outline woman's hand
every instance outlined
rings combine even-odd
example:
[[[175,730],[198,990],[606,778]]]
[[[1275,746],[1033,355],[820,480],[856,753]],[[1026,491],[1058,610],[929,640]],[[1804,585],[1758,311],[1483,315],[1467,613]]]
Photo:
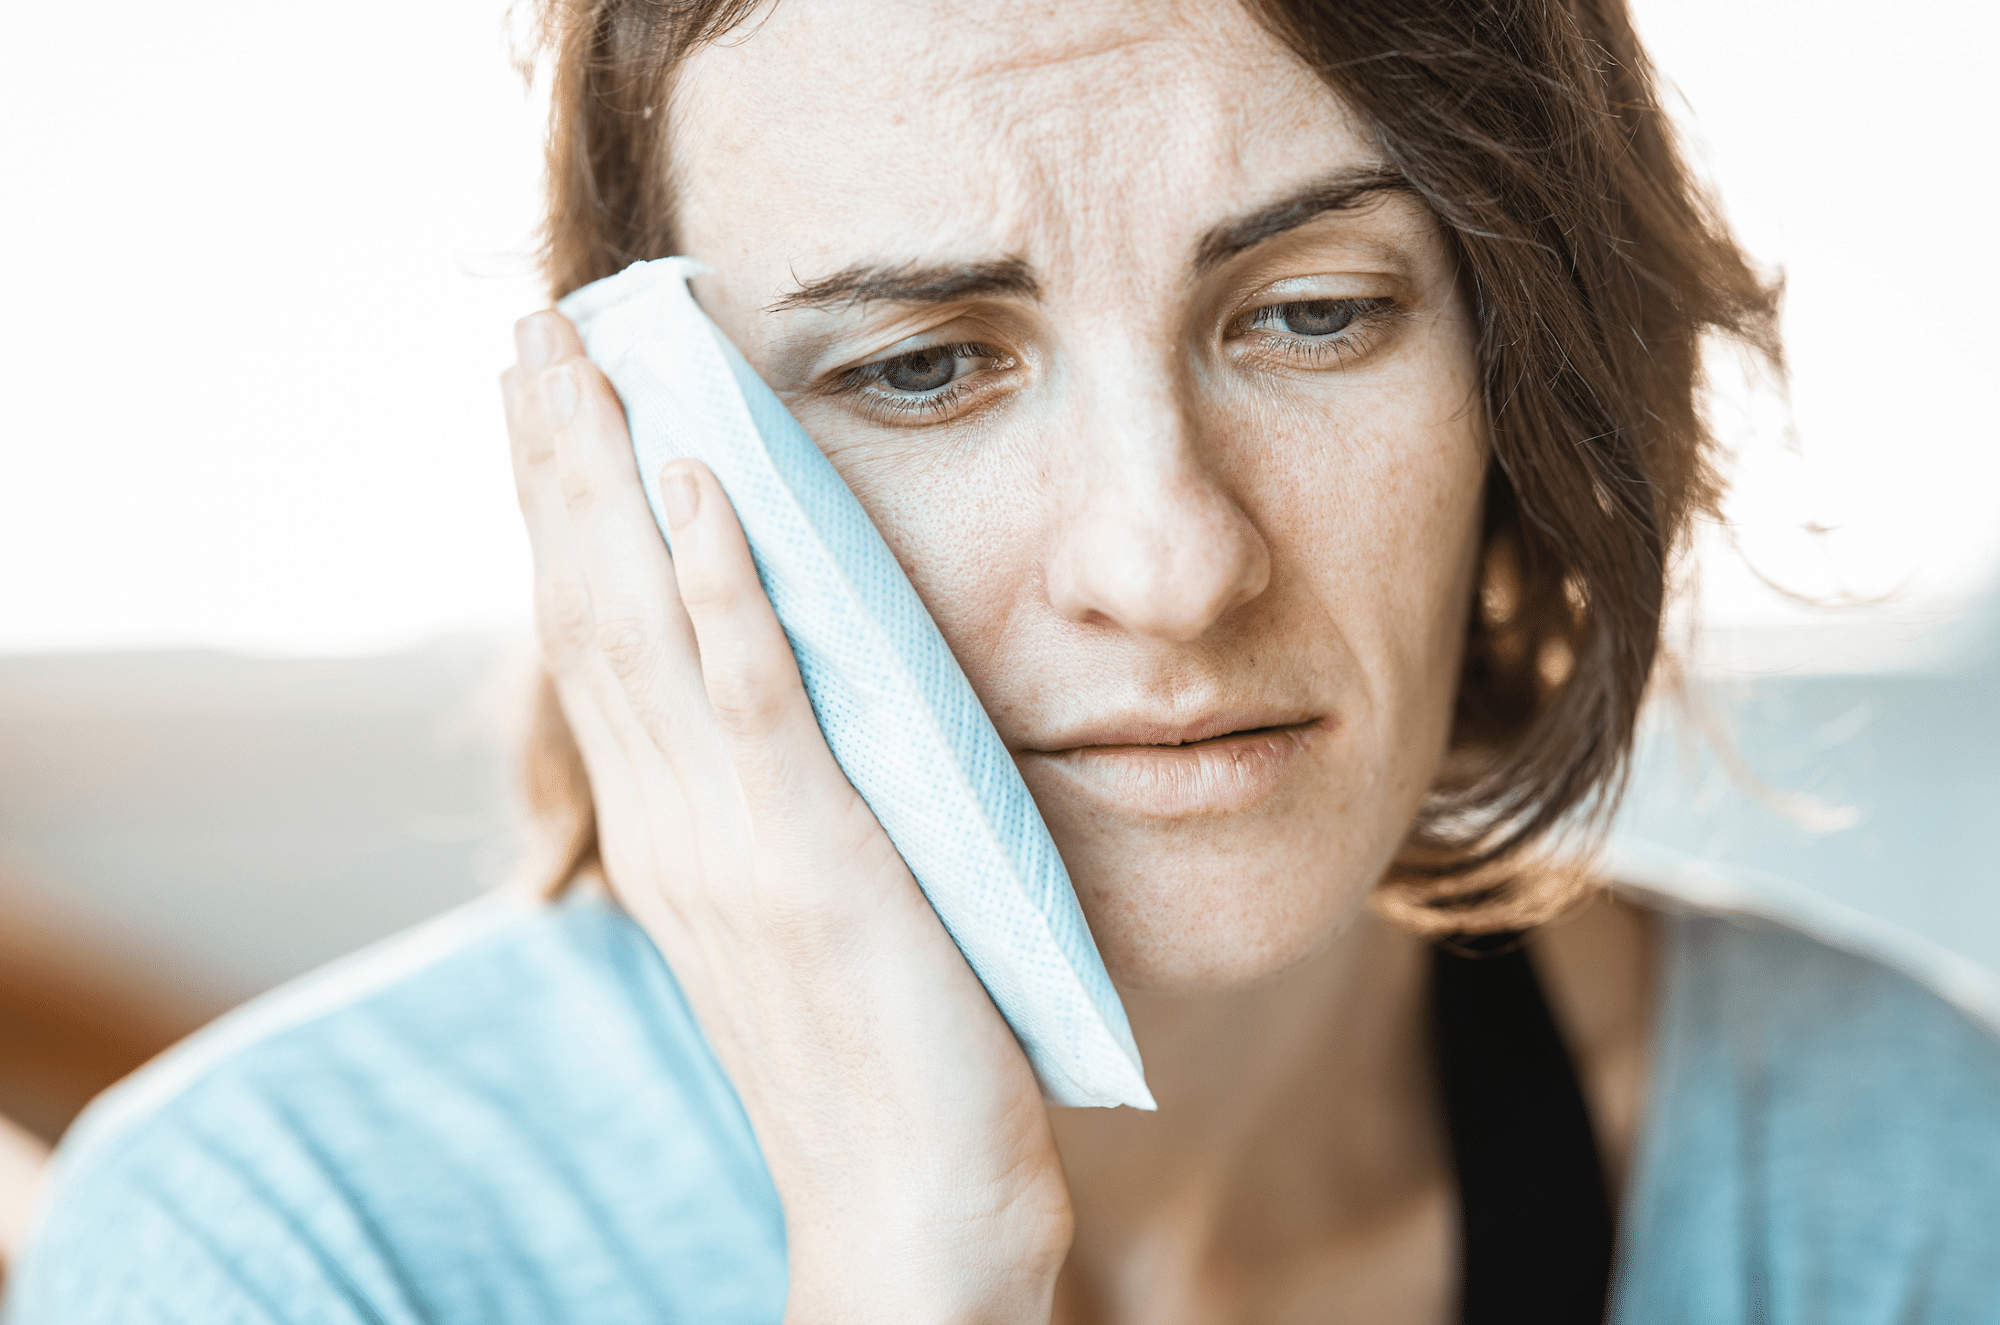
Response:
[[[544,659],[590,776],[606,873],[613,893],[662,949],[746,1107],[786,1210],[793,1321],[1046,1320],[1055,1276],[1069,1247],[1071,1209],[1045,1110],[1026,1058],[872,814],[831,757],[728,500],[704,465],[677,460],[659,476],[676,548],[670,558],[643,497],[621,406],[566,320],[551,310],[518,325],[519,363],[503,377],[517,485],[535,556],[537,617]]]

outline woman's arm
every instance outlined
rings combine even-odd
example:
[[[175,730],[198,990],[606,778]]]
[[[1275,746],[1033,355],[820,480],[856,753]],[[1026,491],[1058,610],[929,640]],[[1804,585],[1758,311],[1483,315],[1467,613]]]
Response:
[[[621,406],[565,319],[546,311],[519,325],[520,362],[503,377],[519,496],[535,553],[537,618],[544,656],[590,776],[610,887],[665,954],[745,1104],[785,1207],[791,1275],[788,1320],[1044,1320],[1070,1235],[1070,1204],[1038,1086],[1012,1035],[921,894],[899,855],[829,753],[728,501],[705,466],[675,461],[660,476],[677,552],[669,557],[643,497]]]

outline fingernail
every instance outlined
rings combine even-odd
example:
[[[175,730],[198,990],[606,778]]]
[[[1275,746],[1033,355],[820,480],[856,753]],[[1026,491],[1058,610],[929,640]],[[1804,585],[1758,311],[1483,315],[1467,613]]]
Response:
[[[562,364],[546,371],[543,394],[547,421],[551,426],[558,427],[566,425],[574,414],[578,403],[578,392],[575,370],[571,364]]]
[[[539,368],[550,362],[553,356],[553,342],[545,317],[539,314],[519,320],[515,327],[518,360],[522,367],[530,369]]]
[[[684,527],[696,517],[699,504],[699,492],[692,475],[682,468],[662,473],[660,480],[661,497],[670,528],[677,530]]]

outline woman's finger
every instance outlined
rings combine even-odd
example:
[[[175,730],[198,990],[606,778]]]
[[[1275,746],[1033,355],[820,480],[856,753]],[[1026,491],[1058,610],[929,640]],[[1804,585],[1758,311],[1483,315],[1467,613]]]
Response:
[[[518,483],[524,467],[552,461],[554,434],[565,422],[574,400],[568,375],[553,371],[559,364],[582,359],[583,349],[572,324],[552,309],[521,319],[516,325],[517,362],[502,375],[503,401]]]
[[[761,583],[737,518],[714,474],[697,462],[679,459],[664,466],[658,482],[677,550],[673,563],[683,605],[698,644],[701,676],[708,703],[737,773],[740,788],[767,844],[788,836],[809,852],[824,853],[843,844],[827,837],[880,837],[878,828],[831,755],[804,689],[793,653]]]
[[[671,560],[641,488],[623,411],[612,388],[592,365],[578,360],[573,366],[579,391],[575,412],[555,438],[556,471],[567,521],[574,538],[591,608],[591,643],[648,739],[671,758],[683,758],[688,742],[703,746],[701,757],[711,753],[694,635],[680,604]]]
[[[580,554],[562,502],[556,471],[555,436],[573,414],[579,394],[573,362],[548,361],[542,356],[569,348],[575,333],[558,314],[541,313],[516,325],[522,360],[503,374],[502,385],[517,493],[534,559],[536,619],[545,665],[558,674],[572,668],[589,642],[592,618]],[[535,330],[537,324],[552,322],[561,325]]]
[[[660,934],[676,935],[689,921],[681,906],[690,893],[682,885],[697,863],[686,846],[696,839],[691,803],[669,763],[656,755],[635,758],[619,728],[630,724],[606,713],[600,699],[604,686],[574,672],[556,681],[562,711],[591,775],[594,809],[601,823],[617,825],[616,831],[600,834],[600,848],[611,883],[651,878],[663,887],[619,889],[621,900],[648,921],[672,921]]]

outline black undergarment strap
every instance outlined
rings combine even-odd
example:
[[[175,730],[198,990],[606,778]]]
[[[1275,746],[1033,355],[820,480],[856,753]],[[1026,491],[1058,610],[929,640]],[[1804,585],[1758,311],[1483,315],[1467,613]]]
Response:
[[[1433,952],[1433,1025],[1439,1074],[1455,1165],[1461,1210],[1461,1325],[1598,1325],[1605,1315],[1613,1246],[1613,1221],[1590,1119],[1570,1060],[1517,933],[1445,940]]]

